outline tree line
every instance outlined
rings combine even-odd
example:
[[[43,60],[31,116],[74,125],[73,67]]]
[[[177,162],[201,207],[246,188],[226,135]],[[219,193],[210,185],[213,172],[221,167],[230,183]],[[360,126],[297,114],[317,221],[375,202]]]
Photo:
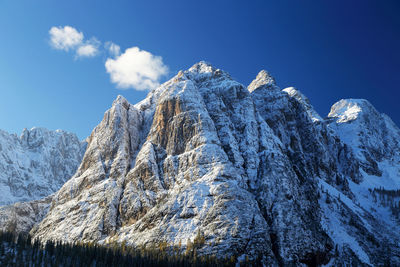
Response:
[[[0,266],[39,266],[91,266],[95,267],[110,266],[180,266],[184,267],[189,266],[235,266],[237,260],[234,256],[223,259],[219,259],[211,255],[197,255],[197,249],[204,244],[204,237],[198,233],[194,240],[187,249],[183,251],[176,247],[170,247],[166,242],[162,242],[150,248],[135,248],[124,243],[116,243],[105,245],[101,245],[92,242],[86,243],[67,243],[51,241],[42,242],[38,239],[33,240],[29,234],[16,234],[12,232],[6,232],[0,231]],[[251,263],[247,257],[240,265],[247,266],[252,265],[257,266],[259,259]]]

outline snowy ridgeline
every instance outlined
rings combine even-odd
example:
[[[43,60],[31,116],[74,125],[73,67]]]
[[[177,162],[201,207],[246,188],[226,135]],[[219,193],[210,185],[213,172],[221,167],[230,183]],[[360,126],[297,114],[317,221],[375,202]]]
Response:
[[[268,72],[262,70],[247,88],[231,78],[229,74],[204,62],[200,62],[149,93],[146,98],[135,106],[119,95],[89,138],[86,151],[77,172],[53,196],[51,206],[44,204],[45,216],[28,222],[34,226],[30,232],[34,238],[72,242],[97,242],[101,244],[122,244],[135,247],[159,244],[186,249],[191,248],[199,232],[204,242],[195,250],[198,255],[234,256],[239,259],[260,260],[267,265],[380,265],[385,264],[400,265],[400,235],[396,229],[399,225],[400,153],[400,129],[385,115],[380,113],[366,100],[346,99],[334,104],[327,118],[322,118],[302,93],[292,87],[281,90]],[[23,210],[35,210],[32,203],[12,208],[14,213]],[[28,231],[27,220],[15,220],[21,230]],[[4,215],[11,211],[9,207],[1,211]]]
[[[52,131],[42,128],[33,128],[30,130],[24,129],[20,137],[0,130],[0,205],[10,204],[19,201],[24,201],[37,200],[45,197],[57,191],[76,171],[82,159],[87,143],[79,141],[76,135],[60,130]]]

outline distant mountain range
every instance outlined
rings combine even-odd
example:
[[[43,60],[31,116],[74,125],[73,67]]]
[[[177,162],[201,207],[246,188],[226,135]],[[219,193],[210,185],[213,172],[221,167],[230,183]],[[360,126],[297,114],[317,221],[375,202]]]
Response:
[[[0,205],[8,204],[20,201],[28,201],[43,198],[57,191],[76,171],[82,159],[86,147],[86,143],[80,141],[75,134],[70,133],[60,130],[52,131],[42,128],[33,128],[30,130],[24,129],[20,137],[14,134],[10,134],[4,131],[0,130]]]

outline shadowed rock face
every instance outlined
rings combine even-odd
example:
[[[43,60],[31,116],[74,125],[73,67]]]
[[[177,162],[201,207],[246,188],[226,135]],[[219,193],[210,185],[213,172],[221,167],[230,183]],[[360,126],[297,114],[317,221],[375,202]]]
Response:
[[[30,130],[24,129],[20,137],[0,130],[0,205],[4,205],[20,201],[28,201],[43,198],[59,190],[64,183],[75,173],[82,159],[87,143],[79,141],[76,135],[60,130],[52,131],[42,128],[33,128]]]
[[[316,265],[335,260],[340,263],[333,250],[338,241],[327,225],[335,223],[329,215],[344,210],[347,215],[336,215],[344,220],[352,219],[355,223],[342,230],[354,234],[354,240],[370,245],[372,239],[363,237],[363,231],[371,236],[372,230],[360,227],[360,222],[378,223],[372,216],[362,217],[363,212],[347,207],[357,199],[351,187],[362,181],[359,165],[351,147],[344,144],[336,133],[312,108],[308,100],[299,92],[290,87],[281,91],[267,72],[261,72],[248,88],[235,81],[226,73],[202,61],[149,93],[148,97],[134,106],[120,95],[88,139],[88,147],[78,172],[55,194],[47,216],[31,232],[34,237],[67,241],[125,242],[134,246],[156,244],[162,242],[183,247],[199,233],[204,236],[205,242],[197,252],[201,254],[214,254],[221,257],[232,255],[255,257],[262,254],[265,265]],[[374,262],[374,251],[364,249],[371,260],[354,253],[355,248],[343,246],[343,255],[348,255],[343,264],[362,258],[359,262]],[[326,191],[322,186],[340,195],[331,196],[332,200],[321,201]],[[382,240],[387,236],[383,229],[377,240]]]

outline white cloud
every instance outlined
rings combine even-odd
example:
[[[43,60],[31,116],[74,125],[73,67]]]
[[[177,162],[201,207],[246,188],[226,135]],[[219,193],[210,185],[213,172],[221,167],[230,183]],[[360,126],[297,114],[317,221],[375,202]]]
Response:
[[[139,90],[150,90],[159,86],[159,81],[162,76],[167,74],[168,70],[167,66],[163,63],[162,58],[154,55],[147,51],[141,50],[137,47],[132,47],[127,49],[121,54],[120,46],[112,42],[106,42],[103,49],[101,46],[103,44],[94,37],[88,40],[84,38],[84,34],[71,26],[52,27],[49,31],[50,39],[50,45],[55,49],[67,51],[71,50],[75,52],[75,59],[93,57],[100,53],[108,53],[109,56],[105,63],[106,72],[110,74],[111,82],[116,84],[118,88],[126,89],[131,88]]]
[[[96,56],[99,52],[99,47],[101,44],[96,38],[92,38],[89,40],[84,40],[84,34],[76,29],[70,26],[58,27],[53,27],[49,30],[50,38],[50,43],[53,48],[66,51],[75,50],[75,58],[86,57],[92,57]]]
[[[76,51],[76,57],[93,57],[97,55],[99,51],[99,49],[98,49],[101,43],[95,38],[90,39],[92,40],[86,42],[86,43],[79,46]]]
[[[78,31],[74,28],[70,26],[66,26],[62,27],[58,27],[53,27],[49,30],[50,38],[50,45],[56,49],[68,51],[70,49],[75,48],[80,45],[82,44],[84,37],[83,33]]]
[[[106,70],[110,75],[111,81],[117,84],[117,87],[124,89],[130,88],[134,88],[138,90],[147,90],[156,88],[159,84],[159,79],[168,72],[168,68],[163,62],[161,57],[152,55],[151,53],[144,50],[141,50],[137,47],[132,47],[127,49],[126,49],[124,53],[114,59],[110,58],[107,59],[105,64]]]
[[[96,47],[91,44],[86,44],[81,46],[77,49],[76,54],[79,57],[92,57],[96,55],[98,51]]]
[[[112,42],[106,42],[104,46],[105,46],[105,47],[108,51],[111,56],[115,57],[119,56],[121,52],[120,51],[120,46]]]

